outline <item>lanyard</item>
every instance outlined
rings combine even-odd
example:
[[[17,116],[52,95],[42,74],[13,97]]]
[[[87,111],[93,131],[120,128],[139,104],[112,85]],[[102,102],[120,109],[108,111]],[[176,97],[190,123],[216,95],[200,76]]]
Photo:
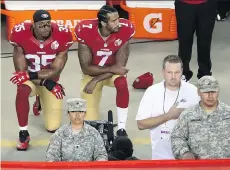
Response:
[[[166,113],[164,107],[165,109],[165,99],[166,91],[166,87],[164,83],[164,94],[163,105],[163,109],[164,115]],[[181,86],[180,84],[179,88],[176,99],[173,105],[177,102],[180,92],[180,88]]]

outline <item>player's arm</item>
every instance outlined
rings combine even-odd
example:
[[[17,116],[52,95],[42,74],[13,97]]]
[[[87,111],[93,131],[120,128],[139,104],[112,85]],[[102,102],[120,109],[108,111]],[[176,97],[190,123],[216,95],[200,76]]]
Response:
[[[92,55],[91,50],[88,46],[84,44],[79,42],[78,45],[78,56],[80,65],[82,70],[84,74],[92,76],[95,76],[100,75],[104,73],[110,73],[111,71],[110,67],[103,67],[95,65],[92,64]]]
[[[28,66],[27,61],[25,57],[23,48],[19,46],[14,46],[13,53],[13,61],[15,69],[15,71],[27,71]]]
[[[49,69],[43,69],[37,72],[38,76],[38,79],[49,79],[54,77],[60,75],[60,74],[64,68],[68,58],[68,49],[66,50],[58,53],[54,61],[51,65],[51,68]]]
[[[64,44],[59,47],[59,51],[56,56],[55,59],[50,66],[50,68],[48,69],[43,69],[38,72],[37,73],[37,79],[50,79],[54,77],[59,76],[64,68],[68,59],[68,50],[73,43],[73,39],[71,31],[67,28],[59,25],[58,27],[59,31],[59,36],[61,36]]]
[[[15,69],[15,71],[27,71],[28,66],[27,61],[24,55],[24,49],[23,51],[22,47],[14,45],[13,54],[13,61]],[[39,85],[41,80],[32,80],[32,81],[34,84]]]
[[[151,88],[148,88],[145,92],[140,102],[137,115],[136,114],[137,126],[139,130],[142,130],[155,128],[158,126],[170,120],[166,113],[159,116],[153,117],[152,116],[153,105],[150,101],[152,100],[152,94],[154,94],[154,92],[152,92]]]
[[[120,49],[116,52],[116,64],[115,68],[116,66],[119,67],[125,67],[127,63],[130,52],[130,44],[128,40],[124,45],[122,45]],[[113,76],[115,74],[111,73],[105,73],[100,75],[99,75],[93,78],[94,81],[99,82],[109,78]]]
[[[128,40],[127,42],[122,45],[124,46],[120,46],[122,47],[116,52],[116,65],[119,67],[125,67],[127,63],[129,57],[130,51],[130,43]]]

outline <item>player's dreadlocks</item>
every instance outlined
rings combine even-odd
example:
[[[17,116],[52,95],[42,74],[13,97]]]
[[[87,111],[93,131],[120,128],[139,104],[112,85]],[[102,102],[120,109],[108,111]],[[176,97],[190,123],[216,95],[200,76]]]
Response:
[[[101,27],[101,21],[105,22],[106,24],[108,22],[108,18],[107,14],[110,13],[116,12],[118,11],[114,8],[108,5],[104,5],[99,11],[97,14],[98,20],[98,24],[100,29]]]

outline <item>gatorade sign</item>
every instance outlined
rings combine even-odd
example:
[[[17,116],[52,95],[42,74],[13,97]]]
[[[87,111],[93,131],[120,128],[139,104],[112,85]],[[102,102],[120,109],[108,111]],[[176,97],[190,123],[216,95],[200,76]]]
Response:
[[[144,18],[143,25],[146,31],[153,34],[161,33],[163,31],[162,20],[162,13],[153,13],[149,14]]]

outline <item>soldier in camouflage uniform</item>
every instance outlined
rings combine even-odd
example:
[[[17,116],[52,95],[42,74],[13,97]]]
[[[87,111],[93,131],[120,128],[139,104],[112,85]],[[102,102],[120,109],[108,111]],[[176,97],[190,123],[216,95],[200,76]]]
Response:
[[[86,101],[82,99],[77,98],[67,99],[68,108],[68,112],[70,119],[70,123],[59,128],[52,137],[47,150],[46,155],[46,161],[52,162],[65,161],[108,161],[108,156],[104,145],[103,140],[98,131],[93,127],[85,123],[84,122],[84,118],[86,114]]]
[[[212,76],[205,76],[198,80],[198,94],[200,95],[201,99],[200,103],[182,112],[176,125],[171,135],[171,141],[173,154],[176,159],[219,159],[230,158],[230,106],[223,103],[218,100],[219,92],[219,88],[218,81]]]

